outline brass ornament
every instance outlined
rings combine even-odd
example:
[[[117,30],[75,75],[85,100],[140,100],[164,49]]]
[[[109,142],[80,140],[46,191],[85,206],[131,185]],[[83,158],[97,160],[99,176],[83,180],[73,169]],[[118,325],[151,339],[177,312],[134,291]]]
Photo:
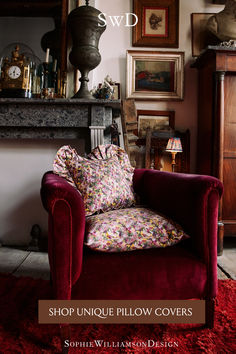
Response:
[[[14,50],[10,59],[7,57],[3,59],[2,65],[0,85],[1,90],[0,95],[2,97],[26,97],[26,93],[29,89],[30,83],[30,67],[28,62],[24,55],[19,53],[19,46],[17,45]]]

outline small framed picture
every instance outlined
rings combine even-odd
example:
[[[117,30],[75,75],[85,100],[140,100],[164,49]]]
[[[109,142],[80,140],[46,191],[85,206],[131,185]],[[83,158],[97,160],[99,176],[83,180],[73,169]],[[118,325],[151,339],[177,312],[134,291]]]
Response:
[[[138,134],[139,138],[145,138],[147,129],[151,129],[152,131],[156,131],[161,129],[168,128],[168,127],[174,129],[175,127],[175,112],[173,111],[163,111],[141,110],[137,110],[138,126]]]
[[[191,20],[192,40],[192,56],[195,57],[195,56],[199,56],[201,52],[205,49],[210,42],[211,35],[207,29],[207,23],[209,18],[215,14],[213,13],[192,13],[191,16]]]
[[[121,98],[120,83],[114,83],[116,84],[112,85],[114,91],[113,92],[112,99],[115,100],[119,100]]]
[[[161,51],[163,52],[149,51],[139,51],[127,50],[127,77],[126,94],[127,98],[150,100],[182,100],[184,93],[184,52],[169,52]]]
[[[137,16],[139,20],[136,26],[133,27],[133,46],[160,47],[169,47],[178,48],[178,38],[179,16],[179,0],[133,0],[133,11]]]

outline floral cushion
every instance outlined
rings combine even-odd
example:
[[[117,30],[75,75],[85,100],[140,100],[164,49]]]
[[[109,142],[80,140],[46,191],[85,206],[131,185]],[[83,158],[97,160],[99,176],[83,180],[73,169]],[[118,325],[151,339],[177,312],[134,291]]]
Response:
[[[115,145],[111,144],[107,144],[103,145],[100,145],[93,149],[91,153],[88,155],[88,159],[96,160],[107,159],[113,156],[116,156],[120,164],[122,169],[127,172],[133,174],[134,169],[131,165],[127,153],[121,148]]]
[[[94,215],[87,218],[86,225],[86,234],[85,245],[94,250],[109,252],[115,252],[130,251],[139,249],[143,249],[165,247],[174,245],[184,239],[189,238],[189,237],[178,224],[175,223],[171,220],[159,215],[153,210],[142,207],[138,208],[134,207],[120,210],[114,210],[98,215]]]
[[[67,179],[69,183],[75,186],[82,195],[85,205],[86,216],[100,212],[104,212],[109,210],[129,207],[135,203],[135,196],[133,192],[132,182],[133,176],[133,169],[130,164],[128,157],[124,150],[117,146],[109,144],[99,146],[92,151],[85,159],[79,156],[76,151],[69,146],[62,147],[57,153],[53,167],[55,173]]]
[[[132,174],[128,173],[122,169],[116,155],[106,160],[89,160],[85,159],[82,161],[68,167],[78,189],[82,195],[84,201],[86,216],[91,215],[97,212],[103,212],[114,209],[128,207],[134,204],[135,200],[134,194],[132,188]]]
[[[53,163],[53,172],[58,175],[64,178],[68,181],[69,184],[76,188],[75,184],[68,168],[68,163],[69,165],[72,161],[74,163],[78,161],[82,161],[83,159],[82,157],[78,155],[77,151],[67,144],[66,146],[62,146],[57,152]]]

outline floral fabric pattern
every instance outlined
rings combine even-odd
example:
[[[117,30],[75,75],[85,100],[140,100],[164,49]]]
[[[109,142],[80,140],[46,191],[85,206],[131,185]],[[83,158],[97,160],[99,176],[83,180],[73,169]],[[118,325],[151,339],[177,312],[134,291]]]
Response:
[[[86,234],[85,245],[92,249],[107,252],[116,252],[129,251],[141,249],[155,248],[171,246],[176,244],[182,240],[189,237],[178,224],[169,219],[158,214],[154,211],[150,209],[142,207],[133,207],[120,210],[114,210],[98,215],[94,215],[87,218],[86,225]]]
[[[133,173],[135,169],[131,166],[128,155],[127,154],[123,149],[115,145],[111,144],[107,144],[105,145],[100,145],[93,149],[93,151],[88,155],[88,159],[96,160],[97,159],[99,160],[104,159],[102,160],[108,159],[113,156],[116,156],[120,164],[122,169],[129,173]]]
[[[129,207],[135,203],[135,196],[133,192],[132,182],[134,169],[130,164],[128,156],[124,150],[117,146],[110,144],[97,146],[86,158],[81,157],[75,150],[69,146],[64,146],[57,151],[53,166],[53,172],[64,178],[80,192],[83,198],[85,205],[86,216],[110,210]]]
[[[63,146],[57,151],[53,164],[53,172],[58,175],[64,178],[68,181],[69,184],[76,188],[75,184],[68,168],[68,164],[72,163],[71,162],[75,163],[77,161],[83,161],[82,157],[78,155],[77,151],[70,146],[68,144],[67,146]]]
[[[87,216],[98,212],[102,212],[131,206],[135,203],[135,198],[132,187],[132,173],[128,173],[122,169],[120,164],[116,156],[113,156],[106,160],[92,160],[84,159],[83,161],[79,161],[74,164],[70,164],[69,169],[71,175],[77,187],[83,198],[85,206],[85,212]]]

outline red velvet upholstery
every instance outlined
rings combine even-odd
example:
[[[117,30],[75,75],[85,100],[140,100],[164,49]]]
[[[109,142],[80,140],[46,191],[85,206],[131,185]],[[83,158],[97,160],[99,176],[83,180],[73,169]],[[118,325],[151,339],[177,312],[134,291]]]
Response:
[[[78,192],[62,178],[51,173],[46,173],[43,178],[41,192],[43,204],[49,215],[49,258],[56,299],[68,299],[72,298],[83,299],[168,299],[211,298],[215,297],[217,292],[217,235],[218,201],[223,189],[222,184],[215,178],[207,176],[178,174],[144,169],[137,169],[134,173],[134,188],[141,198],[143,203],[170,217],[181,225],[191,238],[175,246],[162,249],[141,250],[137,251],[120,253],[108,253],[83,250],[83,241],[85,229],[85,216],[83,202]]]

